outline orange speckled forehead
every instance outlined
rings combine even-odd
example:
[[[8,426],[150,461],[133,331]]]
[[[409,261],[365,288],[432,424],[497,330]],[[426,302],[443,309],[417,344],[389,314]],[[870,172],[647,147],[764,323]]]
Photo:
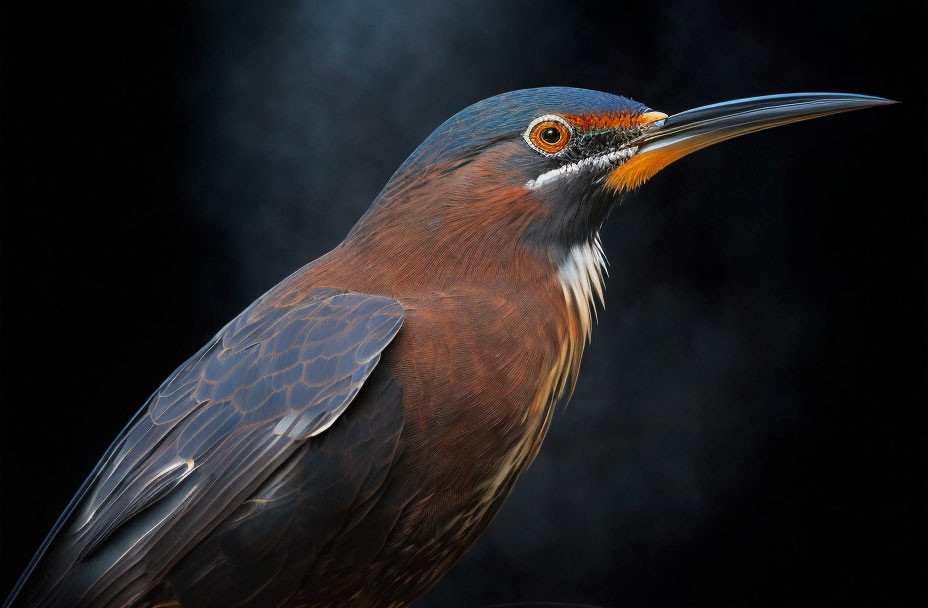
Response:
[[[597,130],[638,126],[645,126],[659,120],[667,118],[665,113],[654,111],[650,111],[639,114],[628,112],[611,112],[597,115],[589,114],[579,115],[567,114],[561,116],[577,129],[583,131]]]

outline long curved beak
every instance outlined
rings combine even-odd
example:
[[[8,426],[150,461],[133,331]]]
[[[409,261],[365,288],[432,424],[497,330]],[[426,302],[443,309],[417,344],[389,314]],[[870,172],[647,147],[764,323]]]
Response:
[[[606,180],[606,186],[616,191],[630,190],[638,186],[666,166],[688,154],[716,143],[746,134],[786,124],[853,110],[896,103],[880,97],[840,93],[793,93],[740,99],[696,108],[664,118],[660,113],[653,113],[657,119],[649,123],[641,136],[627,145],[639,147],[636,155],[612,172]]]

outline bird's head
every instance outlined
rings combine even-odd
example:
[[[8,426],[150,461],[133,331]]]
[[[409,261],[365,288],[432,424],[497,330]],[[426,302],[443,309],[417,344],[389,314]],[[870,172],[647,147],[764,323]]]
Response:
[[[438,127],[396,172],[366,215],[348,237],[376,243],[378,236],[393,233],[384,242],[401,243],[400,259],[409,261],[423,255],[434,260],[444,256],[451,264],[477,266],[493,258],[508,261],[507,252],[530,250],[548,256],[556,266],[569,259],[572,249],[592,244],[604,220],[620,198],[672,162],[698,149],[747,133],[820,116],[893,102],[877,97],[828,93],[791,94],[742,99],[698,108],[670,116],[628,98],[584,89],[553,87],[515,91],[490,98],[466,108]]]

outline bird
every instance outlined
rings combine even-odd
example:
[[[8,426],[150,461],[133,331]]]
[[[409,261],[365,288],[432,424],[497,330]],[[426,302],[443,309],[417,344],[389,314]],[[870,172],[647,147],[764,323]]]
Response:
[[[669,164],[701,148],[751,132],[831,114],[894,103],[881,97],[836,93],[795,93],[738,99],[668,115],[625,97],[579,88],[545,87],[508,92],[473,104],[438,126],[398,169],[340,245],[291,274],[238,315],[164,381],[127,423],[70,502],[8,596],[5,607],[217,607],[394,608],[408,605],[434,585],[482,534],[540,448],[557,406],[570,398],[603,293],[606,260],[598,233],[621,200]]]

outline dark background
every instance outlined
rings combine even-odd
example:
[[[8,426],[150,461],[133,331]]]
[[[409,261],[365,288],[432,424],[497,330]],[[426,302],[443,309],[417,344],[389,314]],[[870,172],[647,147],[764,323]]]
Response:
[[[109,441],[159,382],[235,314],[291,271],[337,244],[407,154],[444,119],[476,100],[507,90],[542,85],[571,85],[625,94],[669,113],[731,98],[778,92],[829,90],[883,95],[904,103],[790,126],[713,147],[666,169],[614,213],[603,235],[611,267],[607,298],[572,404],[556,418],[543,450],[485,536],[416,608],[465,607],[514,600],[561,600],[614,606],[915,604],[926,595],[926,468],[928,213],[926,206],[926,57],[920,3],[702,3],[667,0],[586,5],[547,2],[437,3],[424,0],[404,3],[215,2],[128,2],[117,8],[6,5],[0,10],[2,146],[2,420],[0,474],[3,596]]]

